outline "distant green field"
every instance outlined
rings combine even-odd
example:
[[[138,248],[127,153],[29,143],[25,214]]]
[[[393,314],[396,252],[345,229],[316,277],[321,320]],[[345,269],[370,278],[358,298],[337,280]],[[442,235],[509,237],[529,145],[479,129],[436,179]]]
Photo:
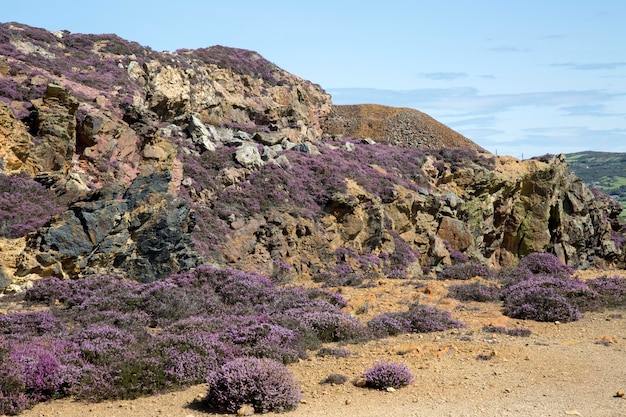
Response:
[[[626,153],[620,153],[598,152],[588,151],[570,154],[566,154],[566,160],[570,166],[571,170],[589,186],[595,187],[616,198],[621,204],[624,210],[620,216],[621,221],[626,222]]]

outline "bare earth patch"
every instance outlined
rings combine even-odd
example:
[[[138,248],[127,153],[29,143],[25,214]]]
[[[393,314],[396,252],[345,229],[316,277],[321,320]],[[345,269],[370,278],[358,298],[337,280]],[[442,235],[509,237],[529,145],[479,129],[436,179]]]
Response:
[[[364,417],[397,416],[486,416],[511,416],[538,417],[557,416],[626,417],[626,398],[616,395],[626,390],[626,311],[612,310],[595,313],[585,313],[580,321],[569,323],[544,323],[511,319],[501,314],[499,303],[462,303],[445,297],[447,282],[435,281],[406,282],[399,280],[381,280],[372,288],[343,288],[342,293],[351,303],[349,308],[365,320],[382,311],[399,311],[407,308],[407,302],[417,301],[451,311],[454,317],[464,322],[467,328],[424,334],[412,334],[372,341],[364,344],[325,345],[345,349],[352,354],[348,357],[319,357],[312,351],[309,358],[288,366],[300,382],[304,398],[296,410],[282,415],[291,417],[310,416],[342,417],[348,415]],[[218,416],[203,409],[200,400],[206,395],[207,387],[202,385],[182,391],[130,401],[111,401],[94,404],[87,404],[65,399],[41,404],[20,414],[27,417],[59,416],[76,417],[94,416],[183,417]],[[380,359],[404,363],[416,377],[412,385],[390,392],[356,387],[353,382],[369,367]],[[528,338],[487,332],[483,328],[488,325],[530,329],[532,333]],[[349,379],[343,385],[320,384],[329,374],[343,374]]]

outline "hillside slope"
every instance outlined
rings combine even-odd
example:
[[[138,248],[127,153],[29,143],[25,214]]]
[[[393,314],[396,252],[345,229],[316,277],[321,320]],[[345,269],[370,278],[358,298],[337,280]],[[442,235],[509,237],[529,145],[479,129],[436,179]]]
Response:
[[[397,108],[373,104],[360,104],[358,105],[334,105],[328,119],[327,132],[331,134],[341,134],[352,137],[369,138],[396,146],[435,149],[443,147],[465,147],[480,150],[484,150],[469,139],[418,110],[407,108]]]
[[[550,251],[572,266],[581,267],[624,264],[618,209],[610,199],[596,198],[560,157],[526,161],[491,155],[467,139],[419,111],[372,105],[332,106],[331,97],[318,86],[278,68],[254,52],[221,46],[161,53],[112,35],[57,34],[15,23],[0,24],[0,156],[3,162],[2,187],[15,191],[4,203],[2,226],[5,249],[1,254],[5,286],[15,288],[41,276],[80,277],[97,273],[116,273],[147,283],[207,263],[231,266],[276,277],[338,281],[380,276],[413,277],[438,271],[459,256],[494,266],[512,265],[528,253]],[[43,214],[30,207],[15,215],[14,202],[36,200],[52,208]]]

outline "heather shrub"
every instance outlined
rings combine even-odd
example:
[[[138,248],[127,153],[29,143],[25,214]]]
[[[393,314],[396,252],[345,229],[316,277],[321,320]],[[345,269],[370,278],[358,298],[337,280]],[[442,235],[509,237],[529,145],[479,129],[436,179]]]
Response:
[[[403,364],[395,363],[384,361],[379,361],[370,368],[367,369],[362,376],[366,387],[383,390],[389,388],[397,389],[408,385],[413,382],[413,376],[409,369]]]
[[[595,293],[582,281],[575,279],[540,275],[535,276],[512,286],[505,290],[503,294],[504,306],[504,314],[513,318],[528,319],[547,322],[552,321],[570,322],[580,319],[580,307],[589,304],[595,297]]]
[[[441,272],[437,274],[437,279],[442,280],[467,280],[477,276],[485,278],[489,278],[491,273],[490,269],[486,266],[478,263],[460,263],[446,266]]]
[[[5,335],[12,338],[30,338],[47,334],[59,334],[65,330],[65,324],[48,311],[35,311],[31,312],[11,313],[0,315],[0,335]]]
[[[425,306],[415,303],[410,306],[408,311],[404,312],[383,313],[372,318],[367,324],[368,327],[374,336],[379,337],[383,337],[392,336],[405,333],[422,333],[440,331],[455,328],[465,327],[463,323],[453,318],[449,312],[430,307]]]
[[[450,257],[454,265],[455,264],[460,264],[467,263],[469,260],[467,256],[462,252],[461,251],[452,249],[452,250],[448,251],[450,252]]]
[[[318,356],[322,357],[331,356],[337,358],[343,358],[348,357],[351,355],[350,351],[346,350],[347,349],[339,348],[323,347],[318,350],[317,355]]]
[[[449,312],[426,306],[415,303],[416,304],[411,305],[404,317],[409,321],[409,331],[413,333],[422,333],[438,331],[442,331],[454,328],[461,328],[466,326],[459,321],[453,318]]]
[[[393,278],[407,278],[407,268],[418,259],[418,252],[410,246],[396,231],[389,231],[394,241],[394,252],[390,254],[386,260],[384,269],[383,269],[386,275]]]
[[[340,312],[320,311],[316,312],[302,312],[302,322],[313,331],[318,339],[322,342],[353,341],[365,340],[369,339],[370,335],[367,328],[357,319],[344,314]]]
[[[519,268],[526,269],[535,274],[541,274],[567,277],[571,275],[573,271],[573,269],[563,264],[559,258],[552,254],[548,253],[532,253],[520,260]]]
[[[449,290],[448,296],[455,299],[462,301],[491,302],[499,301],[501,297],[501,289],[497,286],[485,284],[480,282],[473,282],[471,283],[456,284],[449,287],[448,292]]]
[[[507,268],[502,268],[495,273],[494,276],[495,280],[499,282],[503,288],[507,288],[512,286],[520,282],[530,279],[534,275],[531,271],[525,268],[515,267],[505,267]]]
[[[370,337],[368,329],[356,319],[340,311],[348,303],[341,295],[322,290],[297,287],[280,287],[262,275],[205,266],[174,275],[165,280],[143,284],[108,275],[96,275],[78,280],[61,280],[51,277],[38,280],[23,296],[33,306],[42,304],[52,308],[47,311],[0,315],[0,341],[24,342],[48,337],[54,347],[63,339],[74,349],[62,354],[56,347],[52,359],[46,361],[72,377],[64,379],[63,388],[54,392],[54,396],[73,395],[79,399],[91,401],[119,398],[127,399],[153,394],[204,381],[208,374],[218,369],[228,361],[249,357],[287,363],[306,357],[308,349],[317,349],[322,341],[339,341],[362,340]],[[6,403],[6,410],[16,410],[32,404],[36,397],[23,396],[27,381],[12,373],[0,373],[0,386],[4,387],[0,401]],[[8,387],[17,387],[11,394]]]
[[[523,328],[511,328],[500,326],[494,326],[491,325],[483,327],[483,331],[490,333],[494,333],[505,334],[511,336],[526,337],[530,336],[533,332],[529,329]]]
[[[257,413],[274,412],[280,412],[296,408],[301,396],[299,387],[292,373],[282,364],[270,359],[246,358],[238,358],[223,365],[215,371],[211,372],[207,380],[209,391],[205,401],[209,407],[222,411],[234,413],[244,404],[251,404]]]
[[[334,385],[340,385],[344,384],[347,381],[348,377],[342,374],[334,374],[334,373],[329,375],[321,381],[320,382],[321,385],[331,384]]]
[[[39,402],[66,395],[70,386],[76,383],[79,377],[80,369],[77,365],[80,361],[78,351],[75,345],[64,341],[44,338],[37,338],[30,341],[11,341],[0,339],[0,413],[14,415]]]
[[[155,337],[151,347],[161,358],[164,374],[174,384],[180,386],[203,383],[206,379],[208,371],[218,368],[225,362],[233,358],[233,352],[231,347],[221,341],[219,334],[202,332],[187,332],[183,334],[175,334],[164,332]]]
[[[610,308],[618,308],[626,306],[626,279],[618,276],[609,277],[605,276],[585,281],[591,290],[595,292],[596,296],[591,305],[587,306],[586,310],[600,310]]]
[[[372,318],[367,324],[374,337],[382,338],[383,337],[393,336],[409,332],[409,320],[401,313],[382,313]]]
[[[29,178],[25,174],[11,175],[0,173],[0,237],[18,238],[36,230],[42,226],[61,209],[55,202],[53,193],[37,182]]]

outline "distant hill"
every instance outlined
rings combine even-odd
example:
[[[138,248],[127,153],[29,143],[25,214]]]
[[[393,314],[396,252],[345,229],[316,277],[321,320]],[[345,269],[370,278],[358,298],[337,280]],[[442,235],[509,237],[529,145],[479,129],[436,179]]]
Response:
[[[354,137],[369,138],[395,146],[428,149],[435,149],[446,147],[470,148],[480,151],[485,151],[480,146],[464,136],[426,114],[414,109],[406,108],[399,108],[373,104],[359,104],[357,105],[333,105],[332,110],[328,118],[327,132],[331,134],[341,134]]]
[[[625,209],[621,216],[622,220],[626,220],[626,153],[598,152],[586,151],[566,155],[566,160],[575,174],[585,181],[589,186],[596,187],[604,192],[617,198]]]

